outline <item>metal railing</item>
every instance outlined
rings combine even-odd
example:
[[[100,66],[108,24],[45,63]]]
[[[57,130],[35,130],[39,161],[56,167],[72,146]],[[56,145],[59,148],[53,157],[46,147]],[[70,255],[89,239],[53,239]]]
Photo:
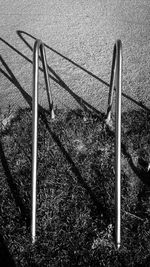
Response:
[[[116,113],[115,136],[115,220],[116,224],[115,227],[116,245],[119,249],[121,242],[121,82],[122,60],[122,45],[120,40],[117,40],[114,46],[112,64],[110,84],[110,88],[109,92],[107,113],[106,120],[106,124],[110,125],[111,118],[111,114],[113,98],[114,90],[116,90]],[[41,40],[36,40],[35,42],[33,54],[33,88],[32,119],[32,218],[31,227],[32,243],[34,244],[36,240],[36,208],[37,174],[37,151],[38,115],[38,91],[39,53],[40,49],[46,86],[48,100],[51,114],[51,118],[55,117],[54,113],[53,106],[52,94],[50,88],[46,58],[45,50],[44,45]]]
[[[121,243],[121,88],[122,56],[122,44],[120,40],[117,40],[114,46],[112,64],[111,75],[110,84],[110,88],[108,100],[108,107],[107,111],[106,124],[110,124],[111,119],[111,115],[112,105],[113,100],[114,88],[116,91],[116,99],[115,130],[115,232],[116,244],[117,248],[119,248]]]
[[[46,55],[44,45],[41,40],[36,40],[34,45],[33,56],[33,82],[32,111],[32,216],[31,227],[32,243],[34,244],[36,240],[36,201],[37,181],[37,146],[38,126],[38,93],[39,73],[39,52],[40,50],[42,64],[43,66],[44,75],[46,86],[47,96],[52,120],[55,116],[53,106],[52,94],[50,88],[50,84],[49,80],[47,63],[46,59]]]

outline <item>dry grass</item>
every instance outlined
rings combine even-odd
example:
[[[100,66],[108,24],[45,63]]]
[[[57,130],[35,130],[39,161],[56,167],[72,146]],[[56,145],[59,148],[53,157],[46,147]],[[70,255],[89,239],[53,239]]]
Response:
[[[148,146],[149,134],[148,130],[150,125],[149,114],[135,111],[131,113],[123,114],[122,140],[122,245],[119,251],[115,250],[114,239],[114,184],[115,180],[114,169],[114,134],[104,126],[104,115],[97,116],[78,110],[68,111],[56,110],[56,121],[51,121],[48,115],[41,115],[39,121],[38,152],[38,185],[37,208],[37,241],[35,246],[31,246],[30,227],[31,201],[31,166],[32,124],[31,111],[27,109],[19,111],[17,116],[1,136],[1,162],[0,197],[2,201],[0,215],[1,233],[7,249],[12,256],[16,266],[148,266],[150,251],[149,240],[150,236],[149,225],[150,214],[149,205],[149,187],[140,180],[141,176],[137,167],[138,152],[141,146]]]

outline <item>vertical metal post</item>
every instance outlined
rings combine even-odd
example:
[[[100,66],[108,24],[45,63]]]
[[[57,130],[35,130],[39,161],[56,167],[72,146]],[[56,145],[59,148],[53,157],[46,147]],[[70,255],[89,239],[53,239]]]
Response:
[[[121,76],[122,64],[122,60],[121,49],[122,51],[121,41],[117,39],[116,46],[116,72],[115,76],[116,90],[116,113],[115,140],[115,145],[116,163],[116,167],[115,165],[116,171],[115,190],[115,205],[116,227],[115,225],[116,231],[116,245],[118,249],[119,249],[121,242]]]
[[[36,201],[37,181],[37,138],[38,132],[37,134],[38,128],[38,79],[39,73],[38,75],[39,61],[38,59],[39,55],[39,49],[36,49],[38,44],[38,42],[36,41],[34,46],[33,59],[33,86],[32,113],[32,215],[31,230],[32,240],[32,244],[34,244],[36,240]]]
[[[106,119],[106,124],[108,125],[110,124],[111,116],[112,103],[113,101],[114,89],[116,89],[116,103],[115,130],[115,237],[116,247],[119,249],[121,242],[121,82],[122,60],[122,45],[120,40],[117,40],[114,46],[113,54],[112,67],[111,72],[110,87],[108,99],[108,105]]]
[[[36,40],[34,45],[33,58],[33,84],[32,113],[32,215],[31,228],[32,244],[34,244],[36,240],[36,205],[37,185],[37,148],[38,128],[38,91],[39,71],[39,49],[40,49],[43,68],[46,86],[48,101],[50,109],[51,114],[51,118],[55,117],[53,109],[53,105],[52,94],[50,88],[48,73],[46,58],[44,46],[41,40]]]

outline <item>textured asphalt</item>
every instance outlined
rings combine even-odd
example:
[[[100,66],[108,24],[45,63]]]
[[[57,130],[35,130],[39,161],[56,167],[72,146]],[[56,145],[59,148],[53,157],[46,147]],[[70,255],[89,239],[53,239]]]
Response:
[[[123,47],[123,76],[122,80],[123,90],[122,106],[124,110],[137,109],[142,107],[146,109],[150,109],[150,0],[144,0],[62,0],[33,0],[29,1],[25,0],[0,0],[0,11],[1,23],[0,28],[1,40],[0,51],[1,49],[0,78],[0,110],[5,113],[9,105],[12,110],[30,105],[32,93],[32,76],[33,72],[32,57],[33,51],[26,45],[28,44],[33,48],[34,40],[31,36],[43,40],[50,48],[46,48],[48,65],[52,68],[51,77],[51,84],[54,100],[54,104],[60,107],[67,107],[74,108],[84,104],[84,101],[101,112],[106,110],[108,94],[108,87],[110,80],[111,65],[113,46],[116,39],[121,39]],[[46,91],[42,72],[40,72],[40,104],[47,108]],[[26,42],[22,40],[21,35]],[[20,30],[20,34],[16,33]]]

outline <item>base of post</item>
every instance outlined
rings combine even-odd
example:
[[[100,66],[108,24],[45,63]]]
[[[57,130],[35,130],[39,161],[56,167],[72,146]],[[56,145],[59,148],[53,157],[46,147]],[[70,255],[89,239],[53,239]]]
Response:
[[[116,248],[119,249],[120,249],[121,244],[119,243],[117,243]]]

